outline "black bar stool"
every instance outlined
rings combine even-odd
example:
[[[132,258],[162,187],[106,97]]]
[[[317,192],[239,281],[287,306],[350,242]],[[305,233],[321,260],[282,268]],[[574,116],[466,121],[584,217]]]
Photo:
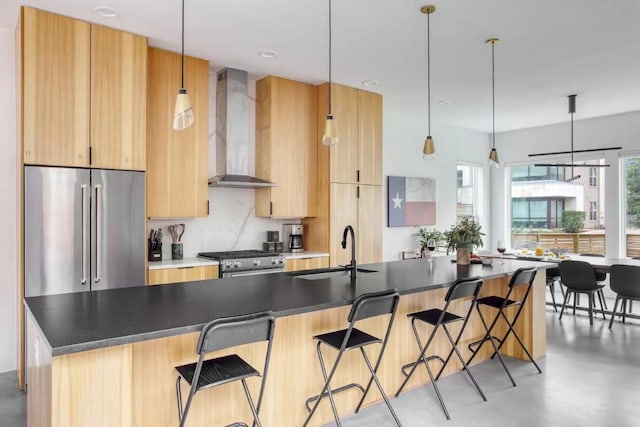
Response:
[[[364,392],[354,412],[358,412],[373,382],[375,383],[397,425],[402,425],[391,405],[377,377],[377,372],[385,350],[391,330],[399,300],[399,293],[395,290],[364,294],[357,298],[352,305],[348,318],[349,325],[347,329],[318,335],[313,338],[317,341],[317,352],[320,365],[325,382],[320,394],[309,398],[306,403],[309,413],[302,427],[308,425],[322,398],[328,395],[337,426],[341,425],[333,395],[355,387]],[[371,376],[366,388],[354,383],[335,389],[331,389],[330,382],[337,369],[343,353],[354,349],[359,349],[370,372]],[[391,314],[384,338],[380,339],[364,332],[354,327],[355,323],[361,320],[387,314]],[[328,376],[321,350],[321,343],[338,350],[338,355]],[[375,366],[372,365],[363,348],[372,344],[382,344]],[[315,400],[313,408],[308,405]]]
[[[594,293],[599,294],[605,286],[597,282],[596,274],[591,264],[582,261],[570,260],[565,260],[560,263],[561,280],[566,289],[565,298],[559,319],[561,320],[568,301],[571,294],[574,294],[574,315],[576,304],[576,295],[582,293],[587,294],[589,299],[589,316],[590,324],[593,325],[593,309],[595,305]],[[606,320],[603,303],[600,301],[603,319]]]
[[[631,302],[632,300],[640,301],[640,267],[634,266],[616,264],[611,266],[610,273],[610,287],[617,294],[610,320],[609,329],[611,329],[618,306],[619,301],[622,301],[621,309],[622,311],[622,323],[626,322],[627,301]]]
[[[451,419],[436,383],[453,354],[455,352],[457,356],[483,400],[487,400],[485,395],[473,376],[459,351],[457,347],[464,331],[483,282],[477,278],[459,279],[450,287],[445,297],[445,305],[443,309],[433,309],[412,313],[407,315],[411,320],[413,330],[420,353],[416,361],[402,367],[402,372],[406,377],[395,395],[396,397],[400,394],[419,364],[423,363],[426,369],[439,401],[447,419]],[[451,345],[451,349],[445,361],[438,355],[426,356],[428,348],[441,325]],[[451,302],[459,299],[471,297],[469,308],[464,316],[460,316],[447,311]],[[434,327],[423,348],[416,326],[416,321],[427,323]],[[462,321],[462,325],[455,340],[446,325]],[[435,379],[428,362],[432,360],[438,360],[443,364]],[[410,371],[405,372],[408,367],[412,367]]]
[[[553,267],[546,270],[546,285],[549,289],[551,295],[554,311],[557,312],[557,306],[555,296],[555,284],[559,282],[559,286],[564,299],[564,291],[561,284],[560,279],[560,274],[559,267]],[[521,260],[534,261],[538,262],[542,260],[536,257],[519,257],[516,259]]]
[[[495,351],[491,357],[497,356],[500,362],[508,376],[513,386],[517,386],[500,353],[500,349],[506,341],[510,334],[513,334],[519,344],[529,359],[534,365],[540,374],[542,371],[535,361],[522,341],[515,331],[514,327],[520,316],[525,306],[529,295],[537,272],[535,268],[520,268],[514,272],[509,282],[506,297],[494,296],[483,297],[477,300],[476,308],[486,332],[484,337],[481,340],[471,343],[468,347],[473,353],[471,357],[467,363],[470,364],[486,341],[490,342]],[[498,310],[497,314],[489,327],[488,327],[479,306],[491,307]],[[498,321],[501,317],[505,320],[508,330],[502,338],[497,338],[491,334]],[[511,299],[514,289],[521,286],[527,286],[523,297],[521,301]],[[512,321],[510,321],[504,311],[513,307],[519,307]],[[500,343],[496,347],[496,342]]]
[[[204,325],[197,344],[198,362],[176,367],[179,375],[176,381],[176,390],[180,427],[184,427],[195,393],[204,389],[240,380],[249,404],[256,426],[261,427],[259,415],[270,360],[275,324],[275,319],[271,311],[218,319]],[[204,361],[205,355],[211,352],[239,345],[259,342],[268,341],[263,370],[261,374],[249,364],[236,354],[229,355]],[[246,383],[246,379],[255,376],[262,376],[258,400],[255,406]],[[181,382],[183,378],[190,386],[190,392],[183,410],[181,391]],[[232,426],[247,426],[243,423],[236,423]]]

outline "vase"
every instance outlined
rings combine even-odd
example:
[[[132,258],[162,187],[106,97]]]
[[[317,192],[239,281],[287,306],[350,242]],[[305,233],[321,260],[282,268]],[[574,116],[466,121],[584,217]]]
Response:
[[[457,248],[456,251],[457,264],[464,265],[469,265],[470,263],[470,253],[469,248]]]

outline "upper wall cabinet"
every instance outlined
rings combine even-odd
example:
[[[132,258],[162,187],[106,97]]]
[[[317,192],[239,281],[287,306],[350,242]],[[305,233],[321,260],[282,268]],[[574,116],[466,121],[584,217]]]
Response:
[[[382,96],[377,94],[332,83],[332,99],[333,113],[337,124],[339,141],[335,146],[330,147],[329,162],[328,161],[330,182],[376,185],[382,185]],[[318,118],[322,130],[328,109],[328,96],[329,84],[324,84],[319,87],[318,102]]]
[[[153,218],[173,218],[200,217],[208,215],[208,125],[209,97],[209,61],[185,56],[185,85],[193,108],[195,119],[194,124],[185,130],[177,131],[172,128],[173,115],[176,97],[180,84],[181,63],[179,54],[149,47],[148,53],[147,110],[147,216]]]
[[[112,169],[145,170],[146,57],[147,38],[133,35],[23,6],[21,13],[20,33],[21,40],[18,61],[22,83],[20,91],[24,163],[55,166],[94,167]]]
[[[21,91],[22,109],[24,164],[89,167],[90,108],[90,24],[83,22],[30,8],[23,7],[21,15],[22,51],[18,59],[22,72],[22,86]]]
[[[97,25],[91,25],[91,131],[92,167],[110,169],[145,170],[146,116],[147,40],[143,37]]]
[[[256,87],[256,177],[275,183],[275,187],[256,189],[256,215],[266,217],[297,218],[317,216],[317,144],[317,88],[313,85],[277,77],[269,76],[257,82]]]

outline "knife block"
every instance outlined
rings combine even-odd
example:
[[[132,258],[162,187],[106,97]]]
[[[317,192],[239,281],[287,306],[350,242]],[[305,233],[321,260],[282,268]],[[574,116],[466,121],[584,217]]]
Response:
[[[158,248],[154,249],[151,249],[152,245],[151,241],[149,239],[148,242],[148,261],[151,262],[158,261],[162,261],[162,244],[160,243]]]

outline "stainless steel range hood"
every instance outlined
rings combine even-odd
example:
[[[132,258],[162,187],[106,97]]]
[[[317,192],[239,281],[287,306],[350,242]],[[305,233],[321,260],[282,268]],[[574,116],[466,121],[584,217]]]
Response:
[[[236,69],[228,68],[217,73],[216,105],[216,171],[217,175],[209,180],[209,186],[240,188],[258,188],[271,187],[276,184],[250,176],[248,169],[249,149],[248,86],[248,72]]]

